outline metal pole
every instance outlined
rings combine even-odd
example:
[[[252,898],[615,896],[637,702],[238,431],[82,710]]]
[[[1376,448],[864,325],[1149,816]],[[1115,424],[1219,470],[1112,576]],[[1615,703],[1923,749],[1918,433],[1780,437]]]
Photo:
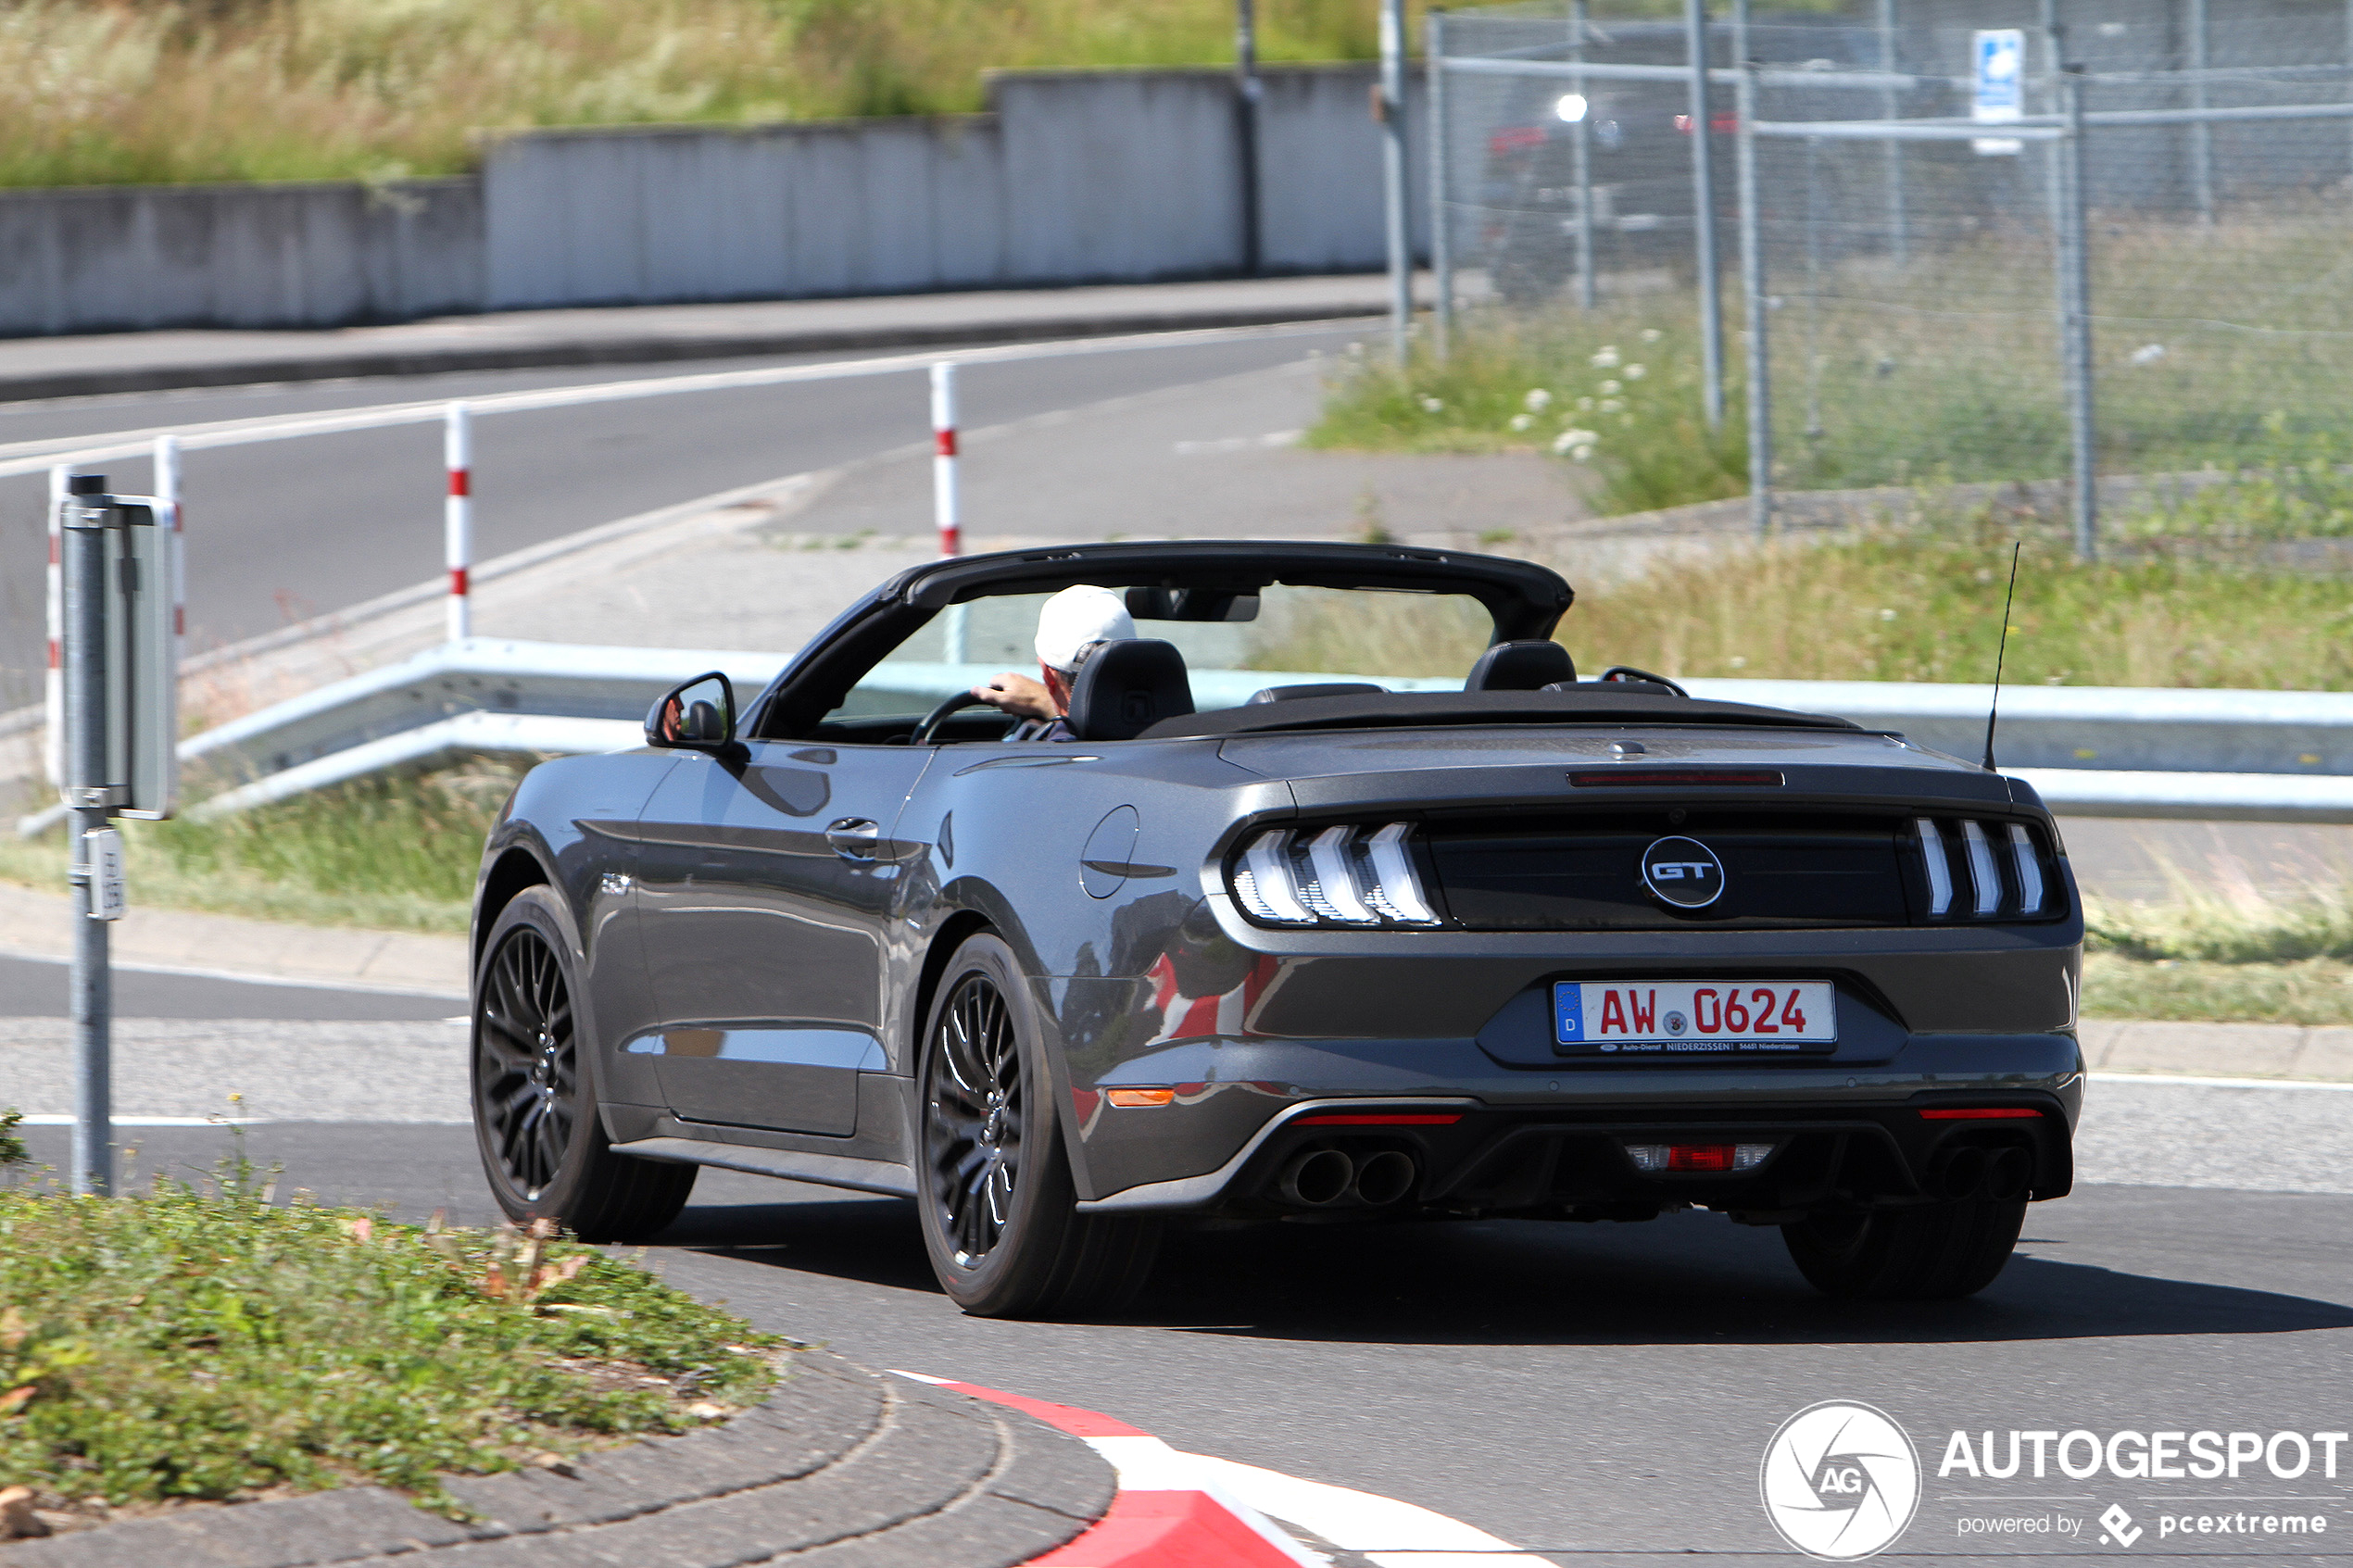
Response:
[[[1242,273],[1255,276],[1264,270],[1260,176],[1260,128],[1263,84],[1258,72],[1253,0],[1237,0],[1236,60],[1237,134],[1239,162]]]
[[[2066,359],[2073,452],[2074,530],[2077,554],[2085,560],[2096,558],[2097,508],[2091,324],[2087,250],[2087,202],[2082,67],[2064,69],[2061,80],[2069,132],[2063,144],[2067,191],[2069,313]]]
[[[1379,15],[1380,68],[1378,103],[1382,129],[1386,227],[1393,352],[1401,365],[1406,358],[1412,313],[1412,275],[1407,185],[1404,0],[1382,0]]]
[[[1691,81],[1693,195],[1704,378],[1704,407],[1709,428],[1721,428],[1724,412],[1722,334],[1711,153],[1706,0],[1686,0],[1686,26]]]
[[[1572,123],[1572,157],[1579,198],[1577,238],[1577,259],[1580,307],[1590,311],[1597,306],[1597,287],[1594,268],[1594,220],[1591,152],[1592,99],[1587,79],[1581,73],[1573,77],[1574,90],[1586,107]],[[1572,0],[1571,62],[1584,64],[1588,32],[1587,0]]]
[[[1429,232],[1434,281],[1434,350],[1441,361],[1450,352],[1453,312],[1453,273],[1452,255],[1448,119],[1442,10],[1433,7],[1426,17],[1425,69],[1428,73],[1429,176]]]
[[[1883,146],[1891,258],[1900,267],[1908,262],[1908,227],[1904,177],[1903,143],[1891,138]],[[1879,0],[1878,10],[1881,69],[1892,75],[1896,70],[1895,0]],[[1882,118],[1892,120],[1897,118],[1900,106],[1897,92],[1892,85],[1881,92]]]
[[[445,507],[445,550],[448,579],[446,633],[450,642],[461,641],[471,634],[470,571],[472,546],[470,409],[462,401],[448,404],[445,418],[445,458],[447,479]]]
[[[2204,73],[2208,65],[2209,35],[2207,0],[2186,0],[2189,61],[2194,74],[2191,80],[2192,107],[2202,110],[2208,107],[2208,92]],[[2209,227],[2215,222],[2211,129],[2201,120],[2191,125],[2194,194],[2201,224]]]
[[[112,1196],[116,1159],[111,1120],[110,1069],[110,987],[107,922],[101,918],[89,834],[105,831],[116,797],[109,767],[106,702],[107,685],[105,596],[113,538],[105,508],[76,504],[78,496],[103,495],[106,481],[94,475],[72,478],[62,518],[63,646],[67,782],[65,797],[73,828],[69,872],[75,935],[70,977],[70,1004],[76,1055],[74,1126],[71,1136],[69,1186],[74,1195]]]
[[[185,612],[184,510],[182,500],[181,452],[177,435],[167,433],[156,438],[153,459],[156,498],[168,504],[170,512],[172,624],[174,668],[184,656]]]
[[[1762,538],[1772,530],[1772,463],[1769,394],[1769,304],[1767,294],[1755,140],[1753,127],[1756,115],[1755,64],[1749,54],[1747,0],[1733,0],[1735,68],[1741,72],[1737,87],[1737,182],[1741,215],[1740,258],[1746,326],[1746,405],[1751,513],[1754,531]]]

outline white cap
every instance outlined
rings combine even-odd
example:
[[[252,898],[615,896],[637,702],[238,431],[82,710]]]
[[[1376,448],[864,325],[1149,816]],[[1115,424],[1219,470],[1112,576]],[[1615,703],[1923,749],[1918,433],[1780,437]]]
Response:
[[[1067,588],[1051,597],[1040,608],[1034,647],[1041,663],[1067,674],[1075,668],[1080,650],[1091,642],[1135,638],[1137,630],[1121,596],[1101,586],[1082,584]]]

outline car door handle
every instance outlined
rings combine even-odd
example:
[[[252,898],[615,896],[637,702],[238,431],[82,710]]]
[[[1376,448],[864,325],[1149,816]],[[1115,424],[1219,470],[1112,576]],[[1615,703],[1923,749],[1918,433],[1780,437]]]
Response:
[[[825,831],[825,838],[838,856],[846,859],[860,861],[873,860],[876,858],[880,836],[879,824],[873,820],[845,817],[830,824]]]

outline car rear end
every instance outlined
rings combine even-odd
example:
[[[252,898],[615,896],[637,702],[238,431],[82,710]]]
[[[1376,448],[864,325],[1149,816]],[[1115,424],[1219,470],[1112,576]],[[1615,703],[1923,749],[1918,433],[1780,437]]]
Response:
[[[2028,787],[1885,736],[1853,732],[1657,726],[1228,736],[1220,755],[1256,776],[1287,779],[1294,805],[1227,822],[1202,863],[1203,900],[1132,1025],[1113,1045],[1077,1051],[1095,1081],[1077,1086],[1088,1208],[1247,1217],[1371,1218],[1411,1213],[1636,1220],[1691,1206],[1782,1226],[1847,1223],[1878,1213],[2052,1198],[2069,1191],[2082,1069],[2074,1032],[2083,926],[2057,826]]]

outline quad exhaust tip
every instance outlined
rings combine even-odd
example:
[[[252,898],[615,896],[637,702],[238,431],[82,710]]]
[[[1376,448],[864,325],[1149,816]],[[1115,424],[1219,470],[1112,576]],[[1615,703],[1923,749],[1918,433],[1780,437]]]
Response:
[[[1298,1152],[1282,1168],[1276,1187],[1282,1199],[1302,1208],[1327,1209],[1351,1204],[1382,1209],[1402,1200],[1411,1192],[1419,1172],[1414,1157],[1394,1149],[1376,1150],[1359,1160],[1340,1149],[1326,1148]]]

